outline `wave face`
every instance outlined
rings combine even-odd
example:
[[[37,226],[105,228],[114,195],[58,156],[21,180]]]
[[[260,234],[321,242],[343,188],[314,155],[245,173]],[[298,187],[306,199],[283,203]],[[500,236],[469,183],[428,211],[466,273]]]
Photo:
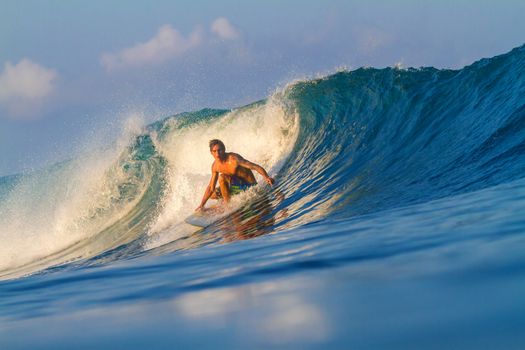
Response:
[[[483,60],[461,70],[413,69],[364,69],[336,74],[320,80],[298,83],[289,90],[288,97],[296,104],[301,120],[301,131],[291,159],[281,173],[286,182],[282,185],[287,196],[299,202],[308,197],[302,208],[319,208],[336,216],[346,217],[369,213],[474,191],[521,178],[525,172],[525,48],[521,47],[505,55]]]
[[[244,238],[296,228],[315,222],[350,218],[479,190],[523,178],[525,164],[525,46],[503,55],[482,60],[460,70],[371,68],[339,73],[320,79],[294,83],[266,100],[233,110],[205,110],[177,115],[141,128],[133,128],[109,149],[89,153],[34,173],[0,178],[0,235],[3,243],[0,247],[0,278],[6,279],[33,273],[49,267],[89,258],[93,261],[112,261],[143,254],[195,248],[214,240],[210,234],[192,235],[195,229],[183,223],[199,202],[210,175],[211,157],[206,143],[213,138],[221,138],[228,148],[261,165],[278,179],[273,189],[261,186],[235,199],[234,210],[241,224],[235,227]],[[220,222],[203,232],[228,235],[228,226]]]

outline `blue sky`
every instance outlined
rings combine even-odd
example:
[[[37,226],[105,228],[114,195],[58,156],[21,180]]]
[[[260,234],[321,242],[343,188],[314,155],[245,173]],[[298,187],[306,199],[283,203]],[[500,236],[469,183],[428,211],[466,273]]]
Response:
[[[352,69],[362,66],[384,67],[400,64],[406,67],[434,66],[440,68],[460,68],[481,58],[501,54],[525,43],[524,0],[450,0],[288,1],[177,1],[159,0],[155,1],[93,0],[89,1],[3,0],[0,15],[0,176],[31,169],[69,157],[92,138],[116,134],[126,118],[137,114],[147,123],[170,114],[207,107],[228,108],[246,104],[265,97],[289,81],[328,74],[341,67]]]

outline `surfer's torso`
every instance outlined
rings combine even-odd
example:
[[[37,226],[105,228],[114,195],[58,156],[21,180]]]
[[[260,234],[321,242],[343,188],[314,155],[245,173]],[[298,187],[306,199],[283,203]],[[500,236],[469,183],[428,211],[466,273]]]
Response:
[[[247,184],[253,184],[257,182],[252,171],[249,169],[239,165],[239,159],[243,157],[235,153],[226,153],[224,159],[216,159],[212,166],[212,171],[227,175],[231,177],[235,177]]]
[[[227,204],[229,202],[231,194],[236,194],[257,183],[252,170],[257,171],[269,185],[273,185],[275,180],[269,176],[266,170],[259,165],[248,161],[238,154],[234,153],[226,153],[224,144],[218,139],[210,140],[210,152],[215,160],[212,165],[210,182],[207,187],[199,206],[195,209],[201,211],[209,198],[218,199],[222,197]],[[216,188],[217,182],[219,182],[219,192],[218,194]]]

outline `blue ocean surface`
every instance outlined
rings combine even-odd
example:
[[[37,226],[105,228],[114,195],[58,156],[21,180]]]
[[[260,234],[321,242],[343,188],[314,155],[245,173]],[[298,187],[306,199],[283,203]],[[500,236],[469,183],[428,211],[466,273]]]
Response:
[[[503,55],[481,60],[459,70],[434,69],[362,68],[311,80],[294,82],[261,101],[231,110],[207,109],[175,115],[143,127],[129,120],[119,139],[104,147],[91,149],[69,160],[29,173],[0,177],[0,349],[163,349],[167,348],[428,349],[525,349],[525,45]],[[259,185],[233,198],[228,216],[203,229],[183,223],[199,203],[210,176],[211,158],[207,143],[213,137],[223,140],[227,148],[264,167],[277,181],[271,188],[258,176]]]

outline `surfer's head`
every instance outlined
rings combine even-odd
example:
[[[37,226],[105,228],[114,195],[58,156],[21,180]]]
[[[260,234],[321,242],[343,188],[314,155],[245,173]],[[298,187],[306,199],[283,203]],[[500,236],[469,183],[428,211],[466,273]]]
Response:
[[[216,139],[214,139],[209,142],[210,152],[215,159],[223,159],[225,155],[225,147],[224,143],[220,140]]]

